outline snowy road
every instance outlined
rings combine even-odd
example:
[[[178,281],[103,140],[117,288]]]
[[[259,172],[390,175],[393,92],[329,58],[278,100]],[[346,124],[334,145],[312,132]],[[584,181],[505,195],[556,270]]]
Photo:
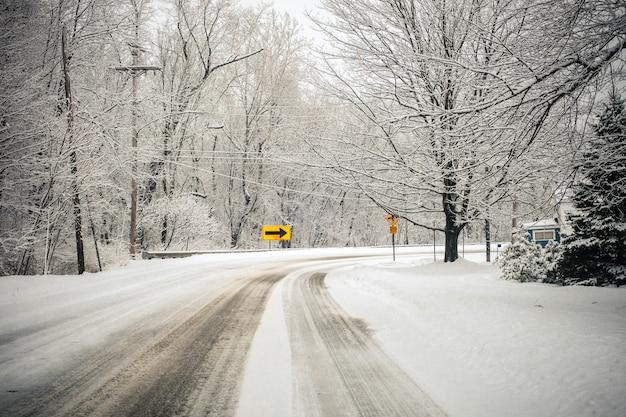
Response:
[[[296,397],[302,409],[296,415],[325,416],[376,416],[380,417],[439,416],[445,415],[423,391],[386,355],[369,335],[367,323],[349,316],[331,297],[324,282],[326,274],[317,272],[305,274],[298,279],[292,280],[287,304],[291,342],[297,382]]]
[[[118,282],[120,290],[112,290],[110,281],[105,291],[79,303],[72,303],[72,291],[53,294],[52,299],[67,299],[66,312],[54,304],[48,310],[43,297],[39,310],[54,318],[40,323],[38,317],[32,317],[33,325],[23,318],[21,328],[8,333],[3,332],[0,360],[2,364],[2,390],[0,406],[3,415],[173,415],[180,412],[190,415],[198,415],[197,407],[206,405],[210,415],[227,415],[223,410],[232,409],[236,403],[235,393],[250,342],[272,285],[279,279],[280,275],[225,274],[218,278],[207,276],[204,280],[197,267],[166,271],[154,279],[129,276],[134,282]],[[95,282],[92,291],[102,289]]]
[[[397,263],[390,263],[388,249],[353,249],[205,255],[182,259],[138,261],[126,267],[82,277],[11,277],[0,279],[0,416],[181,416],[286,417],[363,416],[536,417],[623,416],[626,411],[626,363],[623,359],[626,342],[626,293],[625,289],[560,287],[501,281],[494,266],[461,261],[453,265],[429,264],[430,248],[403,248]]]
[[[205,298],[206,304],[197,311],[186,309],[191,315],[177,313],[169,316],[167,321],[161,323],[162,330],[144,331],[152,323],[142,323],[137,326],[131,326],[109,345],[96,350],[68,368],[52,385],[39,387],[24,397],[13,406],[3,406],[7,415],[122,415],[145,416],[200,415],[220,416],[232,414],[238,401],[236,395],[248,349],[269,291],[281,275],[263,275],[248,279],[237,279]]]
[[[244,267],[232,257],[225,256],[218,268],[203,259],[140,262],[128,268],[91,276],[85,279],[56,277],[42,278],[15,278],[9,294],[3,296],[0,332],[0,409],[3,416],[175,416],[235,416],[238,412],[239,398],[248,353],[272,289],[287,275],[296,273],[287,316],[292,340],[303,356],[297,387],[302,390],[303,415],[422,416],[443,415],[407,376],[382,352],[368,335],[365,326],[345,315],[324,290],[322,274],[307,274],[300,276],[297,272],[338,262],[335,256],[326,263],[322,257],[309,260],[261,261],[258,254],[248,255],[258,264]],[[316,392],[331,392],[318,398]]]

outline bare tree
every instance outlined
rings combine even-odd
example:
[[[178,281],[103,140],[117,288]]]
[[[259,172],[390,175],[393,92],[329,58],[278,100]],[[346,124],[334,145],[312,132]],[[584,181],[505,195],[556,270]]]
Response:
[[[261,48],[252,49],[236,37],[242,29],[238,22],[238,12],[228,1],[208,2],[177,0],[175,4],[176,15],[171,26],[176,30],[160,32],[157,48],[158,58],[163,71],[157,90],[161,105],[162,115],[159,119],[160,130],[154,132],[162,139],[156,146],[160,151],[149,164],[149,174],[144,195],[145,203],[149,205],[160,187],[163,198],[172,199],[186,187],[194,188],[190,192],[203,195],[206,191],[197,170],[190,181],[186,169],[184,173],[178,173],[189,150],[194,157],[196,148],[205,149],[203,130],[221,129],[221,125],[212,121],[205,107],[215,108],[231,84],[233,76],[229,71],[229,67],[263,52]],[[173,231],[168,220],[168,214],[164,212],[161,224],[160,239],[163,247],[171,240]],[[198,158],[193,163],[197,166]],[[177,181],[178,175],[183,178]]]
[[[623,24],[624,6],[603,0],[576,2],[551,1],[547,2],[445,0],[441,1],[368,0],[355,4],[347,0],[323,0],[323,6],[332,18],[315,22],[336,47],[321,55],[324,62],[321,72],[327,81],[325,87],[334,95],[352,104],[359,111],[357,132],[339,136],[345,157],[333,161],[359,189],[388,212],[397,212],[416,225],[443,231],[446,237],[446,261],[456,261],[458,236],[465,225],[475,218],[488,218],[487,208],[509,197],[517,184],[528,178],[527,155],[547,144],[544,139],[555,137],[546,126],[555,126],[566,113],[571,101],[622,52],[626,36]],[[443,225],[429,226],[423,218],[443,213]],[[404,203],[408,195],[412,199],[408,208]]]
[[[2,91],[7,129],[2,132],[7,148],[3,154],[2,169],[9,187],[1,196],[3,216],[11,219],[0,226],[3,247],[9,251],[9,259],[17,259],[12,272],[19,273],[31,273],[42,266],[45,273],[51,270],[56,249],[67,247],[66,241],[73,238],[79,274],[86,270],[87,256],[84,243],[82,217],[85,194],[107,187],[107,181],[97,181],[104,179],[102,164],[111,161],[103,157],[103,147],[99,139],[107,133],[102,124],[107,112],[103,107],[112,107],[101,98],[101,92],[107,88],[101,81],[107,70],[106,65],[94,65],[92,59],[95,49],[99,51],[102,60],[108,55],[111,37],[119,27],[122,17],[114,13],[111,2],[104,0],[86,2],[78,1],[34,2],[15,9],[16,29],[6,45],[7,57]],[[19,251],[19,256],[10,255],[14,251]],[[74,221],[66,222],[67,217]]]
[[[71,190],[72,195],[76,249],[78,275],[82,274],[85,270],[85,265],[84,248],[82,232],[82,217],[80,203],[80,193],[78,183],[77,151],[73,143],[75,110],[72,93],[70,70],[70,57],[68,56],[66,36],[67,29],[63,25],[61,36],[61,64],[63,75],[63,82],[64,100],[67,124],[65,138],[71,148],[70,153]]]
[[[225,205],[226,213],[231,231],[231,247],[239,245],[242,232],[249,218],[261,205],[264,192],[269,195],[269,199],[275,198],[275,194],[257,186],[265,182],[269,172],[264,156],[269,149],[276,149],[276,144],[285,139],[282,126],[287,110],[283,106],[288,105],[291,96],[297,96],[298,86],[296,81],[298,56],[301,43],[298,39],[294,21],[288,17],[280,16],[272,11],[261,10],[261,12],[248,12],[247,21],[251,35],[245,39],[249,49],[263,49],[263,53],[236,66],[232,91],[227,100],[236,114],[227,119],[226,127],[224,133],[232,151],[236,152],[237,159],[230,162],[230,175],[239,178],[236,182],[231,179],[228,184],[228,198]]]

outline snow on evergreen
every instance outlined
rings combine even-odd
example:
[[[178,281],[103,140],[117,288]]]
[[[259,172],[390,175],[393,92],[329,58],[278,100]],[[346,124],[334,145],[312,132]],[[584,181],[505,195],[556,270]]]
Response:
[[[559,274],[559,264],[562,258],[562,245],[555,241],[550,241],[544,248],[542,252],[544,266],[546,275],[542,282],[549,283],[563,283]]]
[[[626,112],[623,99],[613,93],[595,128],[595,136],[589,143],[579,169],[580,179],[574,189],[574,202],[581,215],[575,218],[572,223],[573,233],[563,240],[563,255],[559,264],[560,273],[566,283],[584,285],[624,285],[626,281]]]
[[[547,271],[546,262],[540,246],[530,240],[528,233],[524,232],[518,232],[514,235],[512,244],[506,247],[498,261],[502,271],[502,278],[509,280],[517,280],[521,282],[529,282],[542,281],[547,278]]]

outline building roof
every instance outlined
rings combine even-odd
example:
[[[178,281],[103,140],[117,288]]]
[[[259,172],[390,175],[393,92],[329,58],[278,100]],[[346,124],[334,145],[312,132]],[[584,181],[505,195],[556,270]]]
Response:
[[[522,224],[522,228],[528,230],[536,229],[553,228],[560,228],[561,226],[557,219],[548,218],[550,219],[543,219],[532,222]]]

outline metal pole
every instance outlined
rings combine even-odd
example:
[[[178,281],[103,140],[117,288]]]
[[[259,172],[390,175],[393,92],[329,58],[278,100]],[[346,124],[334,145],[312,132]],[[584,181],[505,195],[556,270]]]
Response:
[[[45,252],[44,265],[44,276],[48,276],[48,257],[49,253],[50,227],[50,213],[48,209],[47,211],[47,217],[46,238]]]
[[[436,262],[436,231],[433,227],[433,252],[434,262]],[[434,224],[433,222],[433,226],[434,228]]]
[[[395,261],[395,234],[392,234],[392,246],[393,258],[394,263]]]

